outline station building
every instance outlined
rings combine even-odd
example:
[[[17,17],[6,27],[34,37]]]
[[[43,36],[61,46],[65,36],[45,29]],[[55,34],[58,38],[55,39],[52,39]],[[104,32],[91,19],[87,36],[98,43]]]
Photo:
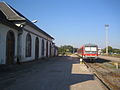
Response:
[[[4,2],[0,2],[0,64],[13,64],[18,62],[24,62],[28,61],[37,60],[43,57],[57,56],[57,48],[53,42],[54,38],[44,31],[38,27],[24,16],[8,4]]]

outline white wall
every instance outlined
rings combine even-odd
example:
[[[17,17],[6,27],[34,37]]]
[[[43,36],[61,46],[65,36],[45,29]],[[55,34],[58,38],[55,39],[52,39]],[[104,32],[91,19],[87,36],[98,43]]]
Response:
[[[42,56],[41,53],[42,48],[41,47],[42,42],[42,38],[38,37],[39,39],[39,58],[43,57]]]
[[[20,62],[30,61],[35,59],[35,40],[37,36],[39,40],[39,58],[43,57],[41,54],[42,48],[41,49],[42,39],[44,39],[44,57],[46,56],[46,43],[48,39],[48,56],[51,54],[49,52],[50,48],[50,44],[52,41],[53,40],[49,37],[38,31],[31,27],[27,25],[25,27],[25,31],[23,28],[23,32],[18,38],[18,32],[19,34],[18,30],[16,30],[8,26],[1,24],[0,25],[0,64],[5,64],[6,62],[6,36],[8,31],[10,30],[14,32],[15,38],[15,53],[14,57],[15,55],[14,61],[17,62],[17,57],[21,58],[20,59]],[[31,53],[31,57],[27,57],[25,56],[26,54],[25,55],[26,40],[26,35],[29,33],[31,36],[32,41],[31,50],[32,48]],[[17,45],[18,43],[18,47]]]
[[[25,56],[26,54],[26,36],[28,33],[28,32],[23,30],[22,36],[21,39],[21,44],[20,42],[21,46],[21,48],[20,46],[21,50],[20,54],[21,52],[20,56],[21,54],[21,58],[20,62],[30,61],[34,59],[34,53],[35,45],[34,47],[35,40],[35,36],[33,34],[29,33],[31,36],[31,42],[32,40],[31,49],[31,57],[27,57]]]
[[[38,35],[41,37],[42,37],[48,40],[52,41],[52,39],[51,38],[47,36],[35,29],[28,25],[25,25],[24,29],[25,27],[25,29]]]
[[[30,61],[35,59],[35,40],[37,36],[39,40],[39,58],[47,56],[46,55],[46,44],[47,40],[45,39],[48,39],[52,41],[52,39],[44,35],[33,28],[29,26],[25,26],[25,31],[23,28],[23,33],[21,37],[21,44],[20,42],[21,46],[20,44],[21,48],[21,62]],[[32,45],[31,49],[32,49],[31,53],[31,57],[26,57],[25,54],[26,38],[26,36],[29,32],[30,36],[31,35],[32,43],[31,47]],[[44,56],[41,55],[42,47],[41,49],[42,39],[44,39]],[[49,41],[48,43],[48,56],[49,54],[49,49],[50,45],[49,47],[50,43]]]

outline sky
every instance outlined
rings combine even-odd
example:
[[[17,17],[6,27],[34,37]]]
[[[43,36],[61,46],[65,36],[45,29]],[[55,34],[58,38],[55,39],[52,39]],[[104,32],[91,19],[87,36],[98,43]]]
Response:
[[[111,46],[114,48],[118,48],[120,49],[120,6],[120,0],[2,0],[0,1],[4,1],[11,5],[11,6],[21,13],[30,20],[38,20],[37,24],[36,22],[35,24],[49,34],[55,38],[54,42],[55,42],[57,46],[67,45],[71,45],[77,48],[78,48],[85,44],[90,43],[97,44],[100,48],[104,48],[105,46],[105,24],[109,24],[108,33],[109,46]]]

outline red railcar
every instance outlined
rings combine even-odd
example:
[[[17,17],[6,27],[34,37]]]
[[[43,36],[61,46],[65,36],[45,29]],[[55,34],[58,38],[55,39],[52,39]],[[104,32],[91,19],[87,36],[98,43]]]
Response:
[[[83,58],[84,59],[97,59],[98,57],[98,46],[96,45],[90,44],[86,44],[84,45],[80,48],[79,48],[77,52],[79,56]]]

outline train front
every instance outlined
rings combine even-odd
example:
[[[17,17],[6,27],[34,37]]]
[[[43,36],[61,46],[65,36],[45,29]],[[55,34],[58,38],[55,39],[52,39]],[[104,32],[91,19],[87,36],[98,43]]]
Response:
[[[84,54],[83,55],[83,59],[97,59],[98,57],[98,46],[96,45],[85,45],[83,50]]]

